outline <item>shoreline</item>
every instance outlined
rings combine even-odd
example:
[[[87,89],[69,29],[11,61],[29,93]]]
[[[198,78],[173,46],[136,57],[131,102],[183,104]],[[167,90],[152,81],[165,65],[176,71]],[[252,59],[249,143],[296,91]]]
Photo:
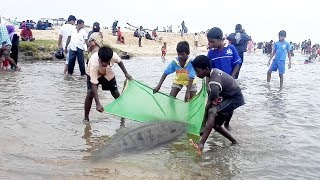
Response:
[[[117,44],[117,36],[113,36],[111,30],[106,29],[102,29],[101,31],[103,35],[104,44],[110,46],[113,50],[119,54],[126,52],[132,57],[152,57],[161,56],[161,48],[164,42],[168,43],[167,44],[167,56],[172,56],[176,55],[176,46],[178,42],[183,41],[187,41],[190,46],[190,54],[194,53],[194,34],[185,34],[182,37],[180,34],[176,33],[158,32],[158,36],[157,40],[148,40],[142,37],[142,47],[138,47],[138,38],[133,36],[133,31],[126,31],[122,33],[125,39],[125,44]],[[20,41],[20,46],[19,57],[24,58],[27,60],[33,59],[36,60],[55,60],[54,53],[57,49],[57,43],[59,28],[51,30],[32,30],[34,36],[36,40],[32,42],[26,42]],[[195,52],[207,52],[206,45],[207,47],[207,40],[205,34],[199,34],[198,48]],[[20,29],[16,32],[20,35]],[[90,32],[90,29],[86,29],[86,31]]]

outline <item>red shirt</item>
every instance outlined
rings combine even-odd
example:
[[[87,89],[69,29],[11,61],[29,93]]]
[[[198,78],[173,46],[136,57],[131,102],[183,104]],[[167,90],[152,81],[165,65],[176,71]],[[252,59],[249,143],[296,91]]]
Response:
[[[24,38],[28,38],[33,37],[32,31],[29,29],[22,29],[21,34],[20,32],[20,36]]]

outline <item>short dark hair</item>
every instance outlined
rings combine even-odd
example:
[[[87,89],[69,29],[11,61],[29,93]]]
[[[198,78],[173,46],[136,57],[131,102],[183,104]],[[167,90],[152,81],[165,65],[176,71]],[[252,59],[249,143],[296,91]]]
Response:
[[[85,22],[81,19],[79,19],[78,21],[77,19],[77,24],[81,24]]]
[[[209,68],[207,69],[212,69],[212,66],[211,61],[207,56],[203,55],[200,55],[196,57],[191,63],[192,64],[194,68],[199,68],[204,69]]]
[[[286,31],[282,30],[277,34],[280,36],[286,37]]]
[[[72,15],[71,14],[68,18],[68,22],[72,21],[76,21],[76,17]]]
[[[239,31],[242,30],[242,25],[241,24],[237,24],[235,27],[236,32],[238,29]]]
[[[93,25],[93,32],[99,32],[100,30],[100,24],[97,22],[96,21]]]
[[[103,46],[99,49],[98,54],[99,60],[100,58],[102,62],[108,62],[112,59],[113,55],[113,51],[110,47],[106,46]]]
[[[187,41],[182,41],[178,43],[177,46],[176,51],[179,53],[190,53],[190,49],[189,44]]]
[[[210,29],[207,34],[207,38],[214,39],[223,39],[223,33],[221,29],[217,27],[214,27]]]

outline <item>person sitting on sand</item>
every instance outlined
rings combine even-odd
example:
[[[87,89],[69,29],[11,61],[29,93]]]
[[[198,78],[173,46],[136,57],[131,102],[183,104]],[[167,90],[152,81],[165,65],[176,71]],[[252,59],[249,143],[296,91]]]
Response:
[[[21,31],[20,36],[22,41],[34,41],[35,39],[33,36],[31,29],[30,30],[30,25],[26,25]]]
[[[136,29],[134,33],[134,37],[139,37],[139,29]]]
[[[153,40],[150,34],[149,33],[148,31],[145,36],[145,38],[149,40]]]

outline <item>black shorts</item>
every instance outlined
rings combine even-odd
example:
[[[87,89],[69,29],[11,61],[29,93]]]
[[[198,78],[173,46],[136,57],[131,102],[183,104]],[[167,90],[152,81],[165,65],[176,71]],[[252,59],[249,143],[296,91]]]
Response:
[[[228,99],[225,99],[217,105],[217,109],[218,111],[215,122],[218,124],[222,125],[225,121],[229,121],[232,117],[234,110],[239,107],[245,104],[243,95],[241,91],[237,92],[232,98]]]
[[[218,112],[224,113],[228,113],[233,111],[235,109],[245,104],[243,95],[241,91],[239,91],[232,97],[227,99],[223,99],[223,101],[218,104],[217,107]]]
[[[110,80],[108,80],[103,76],[102,76],[98,78],[98,85],[101,84],[102,88],[102,90],[108,90],[112,92],[116,91],[117,90],[118,90],[116,81],[115,77],[109,81]],[[90,76],[87,75],[87,91],[92,91],[92,84],[90,80],[91,79]]]

